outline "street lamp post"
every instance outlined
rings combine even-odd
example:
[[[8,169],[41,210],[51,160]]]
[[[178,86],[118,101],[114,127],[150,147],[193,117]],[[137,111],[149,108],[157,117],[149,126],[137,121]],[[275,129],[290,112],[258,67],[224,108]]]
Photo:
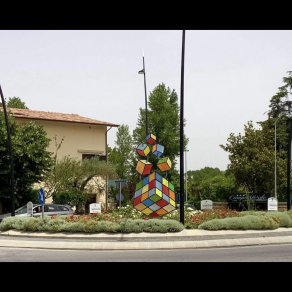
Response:
[[[290,186],[290,182],[291,164],[291,148],[292,130],[292,119],[290,115],[289,120],[290,127],[289,132],[288,150],[287,167],[287,210],[290,210],[291,208],[291,201]]]
[[[275,140],[274,144],[275,160],[275,183],[274,181],[275,187],[275,197],[277,200],[277,182],[276,178],[277,180],[276,169],[277,169],[276,166],[276,124],[278,120],[280,117],[278,117],[275,121],[275,137],[274,141]]]
[[[147,103],[147,99],[146,82],[146,74],[145,69],[144,54],[144,50],[143,52],[143,69],[138,72],[138,74],[143,74],[144,76],[144,81],[145,97],[145,107],[146,123],[146,138],[148,135],[148,120]]]
[[[2,90],[1,85],[0,86],[0,92],[5,119],[7,132],[9,146],[10,156],[10,175],[11,193],[11,216],[15,216],[15,212],[14,191],[14,175],[13,156],[12,147],[11,142],[10,129],[7,116],[6,107],[6,106]]]
[[[184,108],[184,66],[185,44],[185,30],[183,30],[182,33],[182,47],[181,68],[181,92],[180,113],[180,154],[181,152],[180,159],[180,221],[183,225],[184,223],[184,158],[184,130],[183,132],[184,124],[184,116],[183,112]]]
[[[187,152],[185,155],[185,163],[186,173],[185,171],[186,175],[186,179],[185,177],[186,183],[186,202],[187,200]],[[185,150],[185,152],[189,151],[190,150]]]

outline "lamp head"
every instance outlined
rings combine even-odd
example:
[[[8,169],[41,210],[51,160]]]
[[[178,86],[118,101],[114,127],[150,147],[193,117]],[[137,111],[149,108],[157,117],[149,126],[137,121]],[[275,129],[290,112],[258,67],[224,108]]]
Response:
[[[139,71],[138,74],[145,74],[144,69],[143,69]]]

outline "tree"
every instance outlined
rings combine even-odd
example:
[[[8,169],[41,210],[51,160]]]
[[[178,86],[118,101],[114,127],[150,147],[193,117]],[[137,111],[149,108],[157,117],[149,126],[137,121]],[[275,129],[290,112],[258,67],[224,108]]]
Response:
[[[25,103],[24,101],[23,103],[19,97],[12,97],[14,98],[9,97],[7,104],[6,102],[6,107],[9,108],[15,108],[24,109],[28,109],[28,108]],[[0,103],[1,108],[2,107],[2,103]]]
[[[215,176],[211,178],[205,179],[202,181],[200,185],[202,190],[202,200],[207,199],[218,202],[226,202],[228,199],[231,193],[235,193],[238,191],[238,187],[236,185],[235,181],[235,177],[232,175],[226,175],[225,173],[221,173],[221,174]]]
[[[218,202],[222,201],[226,201],[231,193],[236,193],[238,189],[236,185],[234,175],[226,171],[222,171],[218,168],[206,167],[199,170],[187,172],[188,180],[188,185],[187,189],[188,195],[188,202],[192,203],[199,208],[201,200],[208,199]]]
[[[148,123],[149,133],[153,133],[156,137],[156,143],[164,146],[164,152],[162,157],[169,157],[172,163],[171,170],[167,172],[167,179],[171,180],[177,190],[179,189],[179,172],[175,169],[176,163],[176,158],[178,157],[180,150],[180,117],[177,93],[173,89],[172,91],[162,83],[157,86],[149,95],[148,110]],[[136,148],[141,142],[145,143],[146,133],[146,117],[144,109],[140,108],[140,110],[136,129],[133,132],[133,140]],[[160,171],[157,166],[158,159],[156,156],[149,154],[148,159],[153,165],[152,169],[159,173],[165,177],[166,174]],[[136,181],[140,178],[135,170],[137,163],[137,161],[142,158],[135,151],[135,156],[132,165],[132,176],[136,177]],[[184,134],[184,148],[185,150],[188,143],[188,140]],[[185,120],[183,125],[185,128]]]
[[[278,88],[278,92],[271,98],[269,107],[270,109],[268,113],[269,118],[276,118],[281,115],[285,115],[287,117],[289,112],[291,111],[291,101],[289,101],[288,96],[289,92],[291,95],[292,81],[292,71],[288,71],[288,77],[283,77],[283,79],[284,85]]]
[[[119,178],[122,179],[126,179],[129,177],[130,171],[131,157],[133,154],[133,145],[132,138],[129,131],[129,127],[130,126],[122,124],[124,125],[119,126],[117,131],[115,143],[116,147],[112,149],[109,148],[108,160],[116,166],[116,172]]]
[[[230,153],[229,157],[230,163],[227,170],[234,174],[238,185],[245,185],[249,191],[256,192],[268,192],[274,195],[275,189],[275,179],[274,175],[275,171],[275,122],[276,124],[276,161],[277,167],[276,171],[277,177],[277,197],[279,201],[286,201],[287,177],[287,164],[288,142],[288,136],[290,120],[291,106],[291,101],[289,101],[288,96],[291,92],[292,84],[292,71],[288,71],[288,77],[283,78],[284,85],[278,88],[278,92],[270,99],[268,118],[266,121],[258,122],[260,129],[255,129],[251,121],[245,126],[245,136],[240,134],[236,137],[232,132],[228,138],[228,142],[225,146],[219,145],[222,149]]]
[[[194,171],[189,171],[187,172],[187,176],[188,182],[193,182],[200,183],[202,180],[212,178],[217,175],[225,173],[222,170],[221,172],[219,168],[206,167],[202,168],[202,169]]]
[[[46,191],[46,198],[52,197],[54,202],[55,200],[64,203],[64,200],[67,200],[67,204],[74,206],[76,205],[76,210],[79,210],[82,206],[90,197],[93,189],[97,189],[100,191],[105,191],[105,182],[100,177],[116,178],[115,166],[109,162],[101,161],[96,157],[89,159],[79,160],[66,156],[59,160],[56,160],[50,171],[43,180]]]
[[[28,197],[35,197],[35,192],[32,191],[34,184],[40,182],[45,174],[48,172],[53,162],[51,154],[47,149],[50,141],[42,125],[37,125],[33,122],[29,122],[23,125],[19,125],[12,116],[8,113],[8,119],[10,130],[13,156],[14,174],[14,180],[15,200],[16,206],[27,202]],[[5,210],[10,210],[11,203],[10,198],[11,193],[10,186],[10,157],[4,112],[0,112],[0,184],[1,186],[0,199]]]
[[[255,129],[252,122],[250,121],[244,127],[245,134],[236,136],[232,132],[230,135],[225,146],[223,145],[219,145],[222,149],[230,153],[229,157],[230,163],[228,169],[235,177],[237,185],[240,185],[244,183],[248,186],[249,190],[255,193],[267,192],[272,193],[274,192],[274,144],[272,142],[271,137],[273,133],[269,128]],[[283,150],[279,150],[277,153],[277,165],[281,180],[285,178],[286,164],[285,159],[281,158],[284,156]]]

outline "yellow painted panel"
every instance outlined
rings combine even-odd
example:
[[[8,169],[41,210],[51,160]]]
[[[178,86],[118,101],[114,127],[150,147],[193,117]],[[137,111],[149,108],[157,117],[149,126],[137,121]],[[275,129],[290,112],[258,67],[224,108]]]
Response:
[[[154,212],[150,209],[148,208],[147,208],[141,212],[145,213],[144,214],[148,215]]]
[[[150,151],[150,150],[149,146],[147,146],[144,151],[144,154],[147,156]]]
[[[148,191],[148,184],[146,185],[142,188],[142,194],[143,194]]]
[[[162,178],[162,184],[168,187],[168,181],[166,179]]]
[[[162,197],[162,192],[158,189],[156,187],[156,194],[161,197]]]

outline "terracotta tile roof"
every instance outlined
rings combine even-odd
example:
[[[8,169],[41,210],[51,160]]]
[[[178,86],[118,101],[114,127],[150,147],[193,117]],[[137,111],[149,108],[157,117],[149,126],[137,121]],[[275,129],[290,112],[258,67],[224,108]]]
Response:
[[[76,114],[67,114],[54,112],[40,111],[26,109],[8,108],[7,107],[7,112],[11,112],[12,115],[16,118],[20,118],[34,120],[43,120],[54,121],[63,122],[80,123],[84,124],[101,125],[105,126],[118,127],[119,125],[107,122],[105,122],[93,119],[80,116]],[[0,110],[3,111],[3,108],[0,107]]]

